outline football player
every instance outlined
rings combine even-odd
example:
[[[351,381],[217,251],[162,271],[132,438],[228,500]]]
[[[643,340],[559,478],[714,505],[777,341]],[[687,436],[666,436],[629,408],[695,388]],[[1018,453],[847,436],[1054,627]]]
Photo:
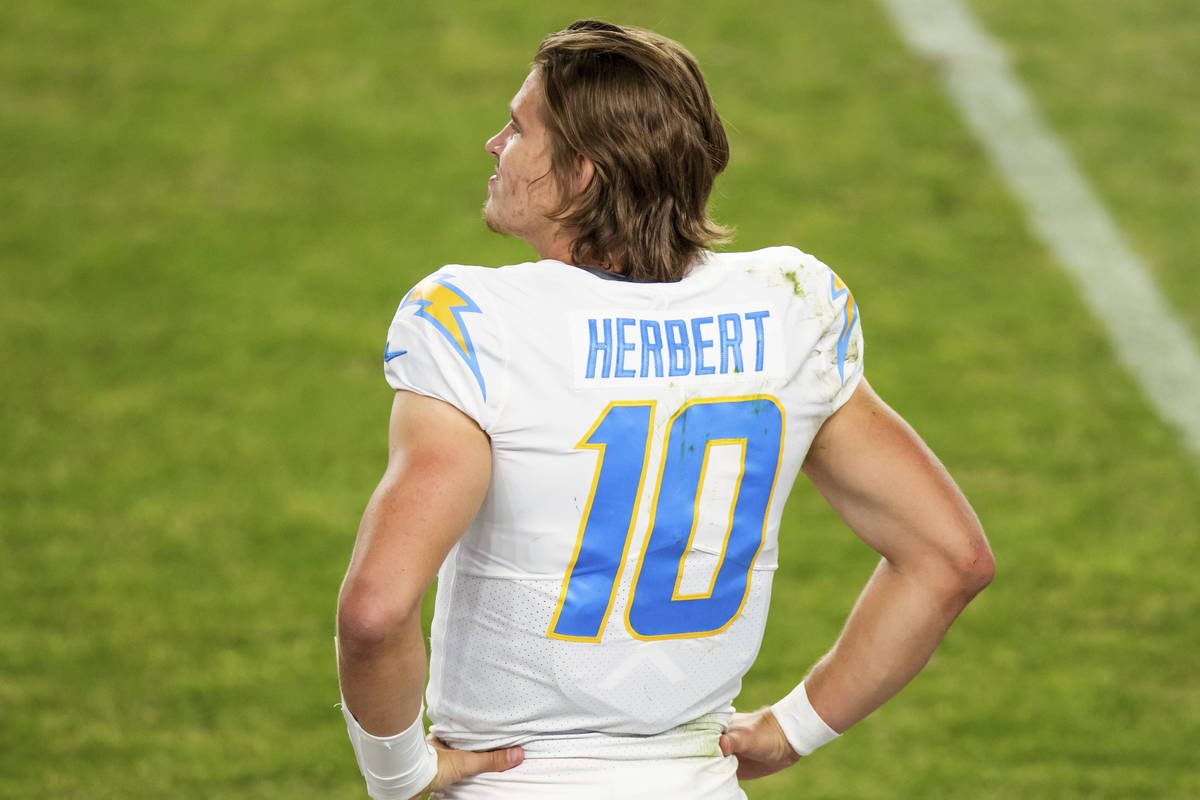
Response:
[[[730,156],[726,136],[695,59],[679,44],[649,31],[584,20],[544,39],[502,129],[485,144],[496,162],[483,213],[489,228],[527,241],[537,260],[496,269],[456,264],[437,269],[403,297],[388,332],[383,370],[394,391],[388,466],[365,511],[338,604],[339,673],[347,728],[371,798],[408,798],[429,790],[440,798],[741,798],[739,781],[779,771],[833,739],[895,694],[921,669],[955,617],[992,578],[993,558],[974,512],[935,456],[864,380],[862,327],[855,298],[839,277],[818,259],[792,247],[716,253],[728,232],[707,216],[707,196]],[[835,644],[793,691],[769,708],[737,715],[731,707],[763,637],[785,500],[800,471],[881,559]],[[420,625],[421,598],[438,578],[429,661]],[[426,738],[423,697],[433,726]]]

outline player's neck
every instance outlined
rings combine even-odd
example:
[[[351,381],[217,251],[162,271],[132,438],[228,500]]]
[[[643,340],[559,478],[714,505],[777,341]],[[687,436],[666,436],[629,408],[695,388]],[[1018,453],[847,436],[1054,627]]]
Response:
[[[578,263],[571,254],[571,247],[576,237],[571,233],[558,228],[545,242],[535,242],[526,240],[535,250],[540,260],[555,260],[567,265],[610,272],[622,275],[624,271],[618,266],[606,264]]]
[[[541,260],[553,259],[568,264],[573,264],[571,253],[571,246],[576,238],[573,234],[556,225],[537,238],[522,237],[535,251]]]

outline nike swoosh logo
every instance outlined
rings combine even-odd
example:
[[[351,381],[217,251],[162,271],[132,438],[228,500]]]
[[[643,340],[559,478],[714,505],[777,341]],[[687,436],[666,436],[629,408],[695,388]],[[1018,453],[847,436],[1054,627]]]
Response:
[[[385,344],[384,363],[388,362],[399,356],[407,353],[409,351],[400,349],[396,350],[390,350],[390,343]]]

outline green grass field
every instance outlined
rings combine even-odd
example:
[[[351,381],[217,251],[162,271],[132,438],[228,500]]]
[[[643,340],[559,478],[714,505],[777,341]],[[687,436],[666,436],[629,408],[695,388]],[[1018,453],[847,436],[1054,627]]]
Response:
[[[340,719],[332,649],[334,601],[361,510],[383,466],[390,394],[378,368],[385,330],[400,296],[417,278],[448,261],[503,264],[527,258],[525,245],[488,234],[478,217],[491,164],[482,143],[500,125],[540,36],[584,15],[646,25],[684,41],[700,59],[730,131],[734,159],[713,200],[718,219],[738,226],[738,249],[791,242],[825,259],[853,286],[864,316],[870,380],[928,439],[974,502],[998,555],[998,577],[955,627],[927,669],[905,692],[842,739],[786,773],[745,786],[751,798],[1200,798],[1194,747],[1200,739],[1200,464],[1149,407],[1055,261],[1027,231],[1021,211],[940,89],[934,68],[908,52],[876,3],[589,2],[524,10],[462,0],[438,4],[267,0],[263,3],[43,0],[0,9],[0,558],[0,798],[352,798],[365,796]],[[1200,340],[1200,102],[1200,6],[1184,0],[1050,0],[1042,4],[971,0],[982,21],[1010,50],[1014,66],[1192,332]],[[875,560],[801,482],[790,501],[767,643],[738,704],[747,708],[778,699],[829,645]]]

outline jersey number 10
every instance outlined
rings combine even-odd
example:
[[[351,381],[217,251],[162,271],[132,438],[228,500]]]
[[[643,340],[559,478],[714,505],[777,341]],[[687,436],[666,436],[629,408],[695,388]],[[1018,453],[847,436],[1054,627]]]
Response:
[[[766,395],[691,400],[674,413],[666,427],[649,528],[638,560],[624,620],[630,635],[643,640],[710,636],[726,629],[740,613],[749,591],[750,571],[764,541],[766,519],[780,462],[785,421],[778,400]],[[599,451],[596,471],[573,556],[564,580],[548,635],[553,638],[591,642],[599,641],[613,606],[630,543],[647,472],[655,402],[611,402],[576,447]],[[739,445],[741,459],[722,549],[706,593],[680,593],[685,560],[693,545],[710,448],[715,445]]]

